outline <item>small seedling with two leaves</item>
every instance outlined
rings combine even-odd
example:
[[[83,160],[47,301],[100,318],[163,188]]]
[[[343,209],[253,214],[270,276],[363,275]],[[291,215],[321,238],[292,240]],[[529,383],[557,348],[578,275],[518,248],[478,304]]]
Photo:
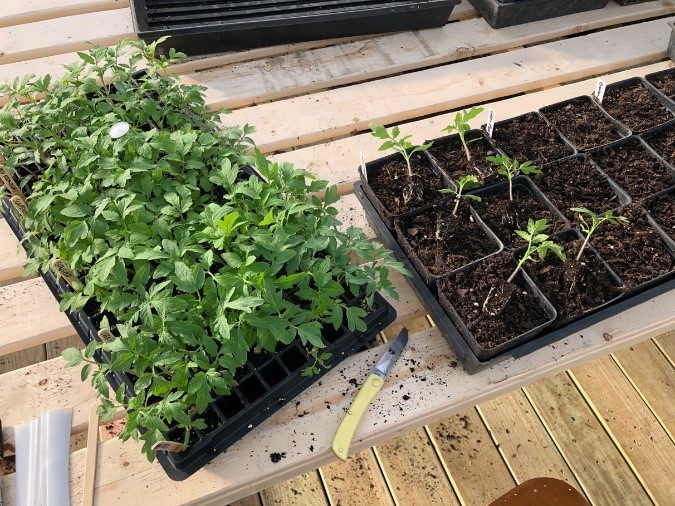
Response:
[[[576,212],[579,219],[581,229],[585,237],[582,245],[574,261],[579,261],[589,241],[591,236],[600,225],[606,222],[613,225],[627,224],[629,221],[625,216],[615,216],[611,210],[606,211],[602,216],[586,208],[580,207],[576,207],[569,210]],[[588,217],[589,221],[585,218],[585,214]]]
[[[471,155],[468,146],[469,143],[477,141],[478,138],[466,141],[465,136],[466,132],[471,128],[468,122],[478,116],[484,109],[483,107],[473,107],[470,109],[464,110],[457,113],[454,120],[454,124],[449,125],[443,130],[451,134],[456,131],[457,132],[464,149],[468,161],[471,162]]]
[[[486,160],[498,166],[498,173],[506,178],[509,183],[509,199],[513,202],[512,180],[515,176],[521,173],[526,175],[533,174],[539,174],[542,172],[530,161],[526,161],[521,163],[516,160],[511,160],[506,154],[500,154],[498,155],[490,156],[486,157]]]
[[[394,126],[390,132],[383,126],[372,122],[369,127],[372,131],[372,135],[377,138],[381,139],[385,141],[378,149],[384,151],[391,149],[401,154],[406,162],[408,178],[412,178],[413,175],[410,161],[413,154],[418,152],[422,152],[427,150],[431,147],[432,143],[415,146],[408,140],[413,136],[409,135],[400,137],[400,130],[398,126]]]
[[[451,194],[455,196],[455,205],[453,209],[452,215],[456,216],[461,198],[464,197],[476,201],[481,201],[481,197],[476,195],[466,194],[463,193],[465,189],[469,189],[478,187],[482,185],[476,176],[470,175],[466,175],[459,179],[454,181],[457,188],[457,190],[450,188],[446,188],[439,190],[442,193],[447,194]]]
[[[506,282],[512,282],[520,269],[528,261],[537,261],[535,254],[540,262],[551,252],[555,254],[564,263],[567,259],[562,247],[551,240],[545,232],[548,228],[548,224],[546,219],[534,220],[529,218],[526,231],[516,229],[515,233],[527,242],[527,248],[523,253],[515,269]]]

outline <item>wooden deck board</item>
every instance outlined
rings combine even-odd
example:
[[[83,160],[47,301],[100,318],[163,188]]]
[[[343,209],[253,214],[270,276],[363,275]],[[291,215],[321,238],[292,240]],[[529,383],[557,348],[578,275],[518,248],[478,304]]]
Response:
[[[675,331],[671,331],[655,338],[655,342],[660,348],[668,359],[671,364],[675,365]]]
[[[262,491],[260,494],[263,506],[284,506],[292,504],[299,504],[318,505],[326,503],[326,499],[325,494],[321,480],[317,471],[312,471],[291,479],[284,483],[276,485]]]
[[[613,442],[566,374],[560,374],[552,378],[546,379],[526,388],[527,394],[550,433],[587,496],[593,505],[617,504],[650,505],[651,501],[636,478],[631,468],[616,450]]]
[[[25,251],[20,246],[9,226],[4,219],[0,219],[0,282],[6,282],[19,279],[22,275],[23,265],[26,260]]]
[[[575,384],[581,391],[595,413],[633,469],[651,499],[658,504],[675,504],[675,491],[672,472],[675,467],[675,444],[610,357],[604,357],[591,364],[585,364],[575,368],[569,373]]]
[[[3,0],[0,10],[0,27],[6,27],[85,13],[119,9],[129,6],[129,0],[65,0],[60,2],[53,0]]]

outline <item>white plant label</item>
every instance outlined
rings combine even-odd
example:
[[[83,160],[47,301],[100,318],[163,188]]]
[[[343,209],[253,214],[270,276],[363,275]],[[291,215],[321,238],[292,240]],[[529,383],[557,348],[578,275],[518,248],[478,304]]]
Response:
[[[493,108],[489,108],[488,113],[488,117],[486,127],[486,131],[489,137],[492,138],[494,127],[495,122],[496,114],[495,110]]]
[[[115,338],[111,331],[107,329],[100,329],[97,333],[102,342],[109,342],[115,339]]]
[[[604,80],[598,78],[596,84],[594,95],[599,103],[602,103],[607,84]]]
[[[131,126],[126,122],[122,121],[116,123],[112,125],[109,131],[110,138],[117,139],[129,132]]]
[[[366,165],[364,156],[362,152],[360,150],[359,154],[360,158],[360,165],[361,171],[367,183],[368,177]]]
[[[154,451],[165,451],[175,453],[179,453],[183,451],[183,446],[181,443],[170,441],[158,441],[150,448]]]

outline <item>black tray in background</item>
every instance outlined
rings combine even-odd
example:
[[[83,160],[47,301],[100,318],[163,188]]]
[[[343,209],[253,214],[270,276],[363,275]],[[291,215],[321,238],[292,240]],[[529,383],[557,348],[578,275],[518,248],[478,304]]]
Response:
[[[191,56],[201,54],[305,41],[428,28],[443,26],[448,20],[453,8],[462,0],[341,0],[306,0],[302,2],[263,0],[224,2],[217,0],[132,0],[132,13],[137,34],[146,42],[168,34],[172,37],[160,46],[160,52],[172,47]]]
[[[333,354],[317,375],[303,377],[301,372],[315,361],[297,341],[281,347],[274,353],[252,357],[237,375],[239,385],[233,388],[231,395],[216,398],[206,412],[217,419],[219,424],[213,431],[204,434],[197,430],[198,440],[184,453],[157,452],[157,459],[170,479],[178,481],[186,479],[275,413],[337,365],[373,340],[377,334],[383,330],[396,319],[396,311],[380,294],[376,292],[373,312],[365,317],[366,332],[350,331],[344,326],[339,331],[323,336],[328,345],[321,351]],[[85,345],[94,340],[99,341],[98,329],[92,322],[92,317],[82,310],[74,313],[66,311],[66,315]],[[15,210],[8,198],[2,198],[0,209],[10,227],[20,241],[25,234]],[[123,371],[107,375],[108,382],[114,391],[124,383],[127,397],[133,396],[134,379]],[[71,291],[70,286],[49,271],[41,275],[58,302],[62,293]],[[111,363],[108,353],[98,350],[94,358],[100,363]],[[24,244],[24,248],[30,249],[30,244]]]
[[[479,11],[484,19],[494,28],[500,28],[587,11],[602,8],[607,5],[609,0],[480,0],[469,0],[472,5]]]
[[[364,208],[368,220],[377,235],[383,242],[406,267],[412,274],[408,280],[419,296],[425,308],[454,352],[468,374],[473,374],[493,366],[510,358],[518,359],[575,334],[582,334],[586,328],[598,322],[616,315],[625,310],[659,295],[675,289],[675,278],[671,274],[671,279],[637,294],[599,310],[572,323],[543,334],[524,344],[516,347],[496,357],[486,361],[479,360],[472,351],[428,287],[423,281],[394,238],[376,213],[362,189],[362,184],[358,181],[354,186],[354,193]]]

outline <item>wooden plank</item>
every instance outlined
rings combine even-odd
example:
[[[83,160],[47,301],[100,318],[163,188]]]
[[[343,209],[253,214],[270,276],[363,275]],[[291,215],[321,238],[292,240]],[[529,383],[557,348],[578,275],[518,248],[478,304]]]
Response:
[[[42,279],[38,278],[7,286],[0,287],[0,321],[3,325],[0,329],[0,355],[2,355],[54,340],[68,337],[74,334],[74,329],[65,315],[59,311],[57,302]]]
[[[25,252],[18,242],[15,236],[7,223],[4,219],[0,219],[0,282],[6,282],[19,279],[22,275],[23,265],[27,259]]]
[[[349,457],[346,462],[338,461],[323,467],[319,470],[331,505],[354,506],[393,506],[393,501],[372,450],[364,450]]]
[[[671,364],[675,364],[675,332],[668,332],[654,339],[655,342],[659,347],[667,358]]]
[[[0,356],[0,374],[6,373],[41,362],[47,359],[44,345],[39,345],[19,351]],[[2,379],[3,385],[7,388],[8,383],[5,383],[5,378],[4,375]],[[0,418],[4,421],[5,418],[3,414]]]
[[[340,193],[350,193],[353,184],[358,178],[359,151],[363,152],[366,160],[375,160],[383,155],[377,150],[381,142],[368,132],[343,139],[274,155],[270,158],[276,161],[293,163],[297,166],[305,168],[319,177],[337,185]],[[590,94],[594,89],[596,78],[591,78],[557,88],[498,101],[485,103],[486,109],[491,106],[495,109],[500,120],[510,118],[541,107],[577,96]],[[442,129],[453,122],[455,111],[450,113],[409,123],[403,126],[403,132],[413,134],[416,141],[437,138],[442,135]],[[609,83],[673,67],[673,62],[668,61],[602,76],[605,81]],[[479,128],[486,120],[486,112],[471,122],[472,128]]]
[[[89,48],[91,44],[100,45],[111,45],[124,38],[136,38],[129,8],[89,13],[0,28],[0,64],[11,63],[68,52],[73,52]]]
[[[652,339],[619,351],[614,354],[613,358],[632,384],[637,390],[641,397],[672,439],[675,434],[675,387],[675,370],[671,364],[656,345]]]
[[[125,8],[129,6],[129,0],[67,0],[63,1],[47,0],[3,0],[0,10],[0,27],[5,27],[55,18],[75,15],[85,13]]]
[[[552,477],[565,481],[580,491],[580,486],[570,469],[553,442],[522,391],[514,391],[477,406],[477,410],[515,479],[518,484],[537,477]]]
[[[377,447],[376,452],[381,463],[383,472],[390,484],[391,491],[398,504],[450,505],[459,504],[450,482],[444,472],[443,468],[427,434],[425,430],[421,429],[392,440]]]
[[[604,357],[591,363],[579,366],[569,372],[571,379],[583,395],[598,419],[612,438],[619,451],[626,459],[649,496],[657,504],[675,504],[675,491],[672,472],[675,467],[675,444],[644,403],[633,387],[610,357]],[[670,376],[675,379],[675,370]]]
[[[325,140],[329,138],[366,130],[370,122],[393,124],[421,116],[432,114],[523,92],[551,84],[578,79],[594,73],[603,73],[640,64],[652,63],[664,57],[670,33],[666,19],[641,23],[639,31],[630,25],[587,35],[514,51],[456,63],[360,84],[241,109],[223,119],[230,124],[252,124],[256,126],[258,142],[265,151],[276,151]],[[593,47],[593,58],[588,58],[588,47]]]
[[[566,374],[560,374],[552,378],[541,381],[524,390],[577,479],[592,504],[616,504],[647,505],[652,504],[630,467],[616,450],[613,442]]]
[[[606,8],[492,31],[482,18],[448,24],[440,29],[398,33],[369,38],[347,44],[336,45],[234,64],[183,76],[184,81],[208,87],[205,98],[212,108],[236,108],[388,76],[518,47],[528,44],[539,43],[585,31],[675,13],[675,5],[649,3],[637,4],[627,7],[611,3]]]
[[[260,497],[257,493],[242,499],[229,504],[229,506],[262,506],[262,502]]]
[[[475,409],[471,409],[451,416],[429,426],[429,430],[442,456],[444,463],[455,485],[462,504],[487,504],[501,496],[516,485],[516,483],[497,448],[492,441],[489,433]]]
[[[260,492],[263,506],[284,506],[292,504],[304,504],[320,506],[329,504],[326,497],[321,480],[317,471],[313,471],[294,478],[285,483],[276,485]]]

